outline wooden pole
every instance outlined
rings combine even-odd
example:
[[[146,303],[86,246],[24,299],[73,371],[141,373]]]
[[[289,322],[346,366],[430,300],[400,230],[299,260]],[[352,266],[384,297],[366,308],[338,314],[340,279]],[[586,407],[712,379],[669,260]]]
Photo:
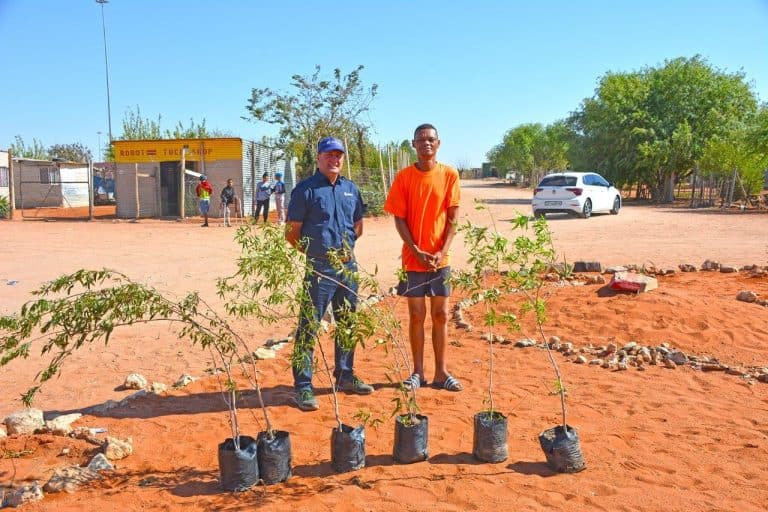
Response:
[[[181,220],[185,219],[185,192],[186,170],[186,154],[188,147],[185,143],[182,148],[181,154],[180,169],[179,197],[179,216]]]
[[[382,183],[382,189],[385,194],[388,190],[387,181],[385,175],[382,156],[381,148],[379,146],[378,151],[380,168],[380,172]]]
[[[8,151],[9,179],[9,219],[14,219],[15,201],[15,178],[14,176],[15,172],[13,160],[13,151],[9,149]]]
[[[691,182],[691,196],[690,201],[689,208],[693,208],[695,204],[696,189],[697,183],[698,171],[698,167],[694,165],[694,169],[693,176]]]
[[[351,175],[351,171],[349,153],[349,147],[346,135],[345,133],[344,140],[344,144],[347,151],[347,154],[345,159],[347,164],[347,169],[348,177],[351,181],[352,176]]]
[[[139,212],[140,207],[139,186],[139,178],[138,163],[135,163],[135,201],[136,211],[135,220],[138,220],[140,217],[140,210]]]

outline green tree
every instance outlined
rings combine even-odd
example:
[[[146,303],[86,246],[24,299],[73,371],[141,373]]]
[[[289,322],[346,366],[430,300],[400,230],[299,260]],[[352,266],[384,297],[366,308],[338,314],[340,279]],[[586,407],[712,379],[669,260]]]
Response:
[[[16,142],[10,145],[10,149],[14,157],[29,158],[34,159],[49,160],[50,156],[49,152],[38,139],[33,138],[30,146],[26,145],[23,139],[20,135],[16,135],[14,138]]]
[[[714,68],[700,56],[665,61],[663,66],[630,73],[607,73],[601,80],[594,96],[584,100],[580,109],[571,116],[569,123],[577,134],[570,154],[577,170],[599,170],[617,184],[636,183],[648,186],[653,200],[667,202],[674,200],[674,183],[690,175],[695,163],[701,160],[708,141],[714,137],[724,137],[753,116],[758,102],[741,72],[731,74]]]
[[[67,144],[57,144],[50,146],[48,151],[52,158],[58,158],[74,162],[87,162],[92,160],[92,152],[82,144],[78,142],[79,143]]]
[[[572,138],[571,129],[565,121],[559,121],[545,127],[540,123],[533,123],[523,124],[509,130],[504,136],[503,141],[488,152],[487,156],[492,165],[504,172],[512,171],[530,182],[538,174],[552,170],[562,170],[569,166],[567,152]]]
[[[321,69],[319,64],[310,76],[292,75],[291,92],[282,92],[267,88],[253,88],[246,106],[249,115],[243,119],[278,125],[280,129],[276,142],[279,147],[298,157],[301,168],[307,173],[314,169],[315,145],[322,136],[333,135],[341,138],[350,137],[365,138],[367,127],[364,118],[377,92],[377,84],[366,87],[359,76],[364,67],[360,65],[345,76],[337,67],[330,79],[321,76]],[[364,158],[360,142],[355,142],[360,152],[358,158]]]

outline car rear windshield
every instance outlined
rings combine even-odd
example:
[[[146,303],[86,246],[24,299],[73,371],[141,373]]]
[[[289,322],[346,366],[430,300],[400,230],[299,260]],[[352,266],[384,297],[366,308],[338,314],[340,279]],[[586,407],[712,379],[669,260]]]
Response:
[[[551,176],[541,179],[543,180],[539,183],[539,187],[549,186],[550,187],[571,187],[576,185],[577,179],[575,176]]]

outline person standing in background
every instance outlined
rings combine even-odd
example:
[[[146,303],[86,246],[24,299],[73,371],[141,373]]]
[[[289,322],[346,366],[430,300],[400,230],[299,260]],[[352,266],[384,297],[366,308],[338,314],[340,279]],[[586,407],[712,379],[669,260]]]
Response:
[[[276,172],[274,176],[276,181],[272,188],[272,191],[275,195],[275,207],[277,211],[279,224],[284,224],[285,222],[284,200],[286,191],[285,184],[282,180],[282,172]]]
[[[227,227],[231,226],[230,219],[231,218],[230,211],[230,206],[235,205],[236,211],[237,213],[237,206],[236,204],[237,198],[235,190],[233,186],[233,181],[231,178],[226,180],[226,185],[222,190],[220,194],[221,202],[221,207],[223,210],[223,216],[224,222]]]
[[[270,196],[272,191],[272,189],[268,179],[268,173],[263,173],[262,180],[256,187],[256,198],[255,196],[256,205],[254,211],[254,219],[257,223],[260,212],[263,211],[263,220],[266,224],[268,216]]]
[[[213,192],[213,188],[207,180],[206,175],[200,175],[199,179],[199,183],[196,188],[196,195],[198,199],[200,211],[204,218],[204,222],[201,227],[209,227],[208,220],[210,205],[210,198]]]

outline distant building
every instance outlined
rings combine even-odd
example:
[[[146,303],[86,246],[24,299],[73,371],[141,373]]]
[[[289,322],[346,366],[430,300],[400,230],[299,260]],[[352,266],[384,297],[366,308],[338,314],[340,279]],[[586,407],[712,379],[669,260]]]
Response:
[[[273,182],[275,172],[282,171],[288,194],[295,183],[295,169],[278,150],[239,138],[208,138],[204,139],[170,139],[113,141],[115,159],[114,194],[116,202],[116,215],[120,218],[136,218],[137,210],[141,217],[179,217],[181,213],[180,205],[181,189],[181,165],[183,149],[186,145],[184,157],[184,215],[198,215],[197,202],[194,193],[200,174],[205,174],[214,189],[211,204],[211,216],[219,216],[219,195],[226,182],[230,178],[241,202],[244,215],[251,215],[254,209],[255,188],[265,172]]]
[[[81,207],[89,206],[90,197],[89,164],[76,162],[56,161],[13,157],[13,173],[14,207],[18,209],[41,208]]]
[[[4,197],[10,201],[11,188],[10,187],[10,166],[11,164],[8,151],[0,150],[0,197]]]

